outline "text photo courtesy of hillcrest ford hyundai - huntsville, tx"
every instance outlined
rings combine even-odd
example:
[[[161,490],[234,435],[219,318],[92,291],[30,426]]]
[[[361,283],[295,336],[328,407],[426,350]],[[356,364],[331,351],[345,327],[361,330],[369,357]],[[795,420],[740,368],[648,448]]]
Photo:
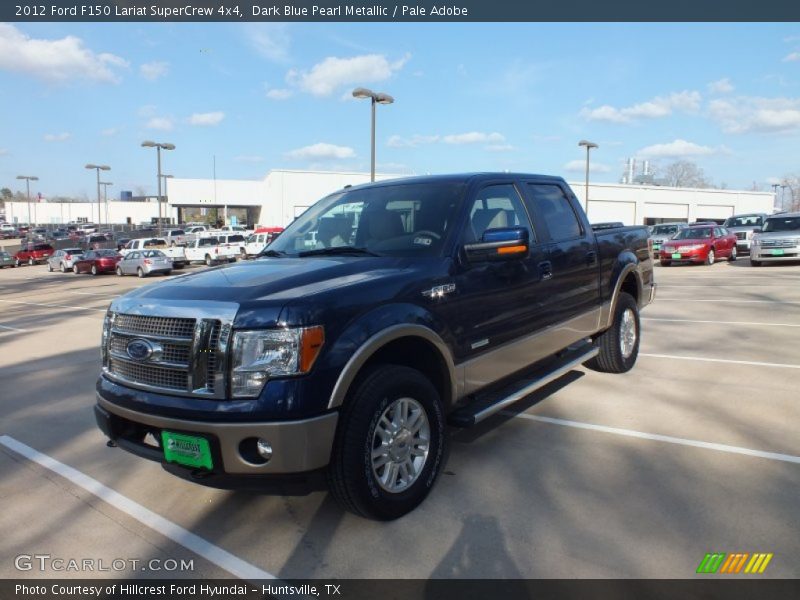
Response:
[[[392,19],[393,4],[374,22],[334,15],[254,21],[247,2],[236,13],[76,18],[0,13],[0,81],[6,114],[0,152],[0,598],[64,598],[461,597],[793,597],[798,591],[800,455],[800,173],[798,167],[800,31],[787,13],[786,23],[538,23],[529,15],[519,22],[470,22],[429,12]],[[106,3],[127,11],[137,3]]]

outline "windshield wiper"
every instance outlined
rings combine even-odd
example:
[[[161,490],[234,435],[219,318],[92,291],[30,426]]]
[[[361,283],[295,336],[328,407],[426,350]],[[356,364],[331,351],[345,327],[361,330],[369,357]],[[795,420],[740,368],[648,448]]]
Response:
[[[264,249],[260,253],[256,255],[256,258],[265,257],[263,256],[270,257],[282,257],[286,255],[286,252],[269,249]]]
[[[317,249],[300,252],[298,254],[299,257],[323,255],[351,255],[374,256],[382,256],[364,248],[349,246],[336,246],[334,247]]]

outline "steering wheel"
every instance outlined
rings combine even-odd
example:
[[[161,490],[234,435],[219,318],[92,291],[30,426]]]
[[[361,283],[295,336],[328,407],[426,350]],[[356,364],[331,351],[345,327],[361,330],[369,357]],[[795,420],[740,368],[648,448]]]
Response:
[[[432,237],[437,240],[441,240],[441,235],[437,233],[430,230],[421,230],[414,233],[415,236],[420,235],[428,235],[426,236]]]

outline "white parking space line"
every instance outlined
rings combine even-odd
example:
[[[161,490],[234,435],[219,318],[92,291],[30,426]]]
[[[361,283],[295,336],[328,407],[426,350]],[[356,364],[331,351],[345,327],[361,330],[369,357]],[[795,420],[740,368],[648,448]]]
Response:
[[[516,413],[509,411],[499,411],[504,415],[512,417],[574,428],[589,430],[635,438],[693,447],[778,461],[800,464],[800,456],[760,451],[746,448],[663,435],[646,433],[637,431],[541,416],[524,413]]]
[[[159,515],[83,473],[4,434],[0,439],[0,444],[66,479],[131,517],[237,577],[246,580],[275,579],[275,576],[251,564]]]
[[[800,327],[800,324],[773,323],[755,322],[731,321],[701,320],[679,319],[657,318],[648,318],[640,318],[641,321],[672,322],[687,323],[714,324],[733,325],[754,326],[796,327]]]
[[[698,289],[719,288],[726,288],[743,289],[743,284],[734,285],[736,284],[728,285],[713,284],[705,285],[682,285],[660,284],[658,285],[659,291],[663,288],[668,289],[679,289],[683,288],[690,289],[700,288]],[[795,287],[799,282],[792,280],[784,284],[777,284],[767,285],[760,283],[757,284],[759,289],[764,288],[778,288]]]
[[[705,302],[726,303],[748,303],[769,304],[792,305],[800,305],[800,301],[789,301],[767,300],[745,300],[722,298],[724,299],[697,299],[678,297],[666,297],[661,295],[657,298],[660,300],[670,300],[682,302],[696,302],[701,303]]]
[[[796,369],[800,369],[800,365],[751,361],[747,361],[715,358],[671,355],[644,353],[639,353],[639,356],[651,358],[657,358],[694,361],[744,365],[768,367]]]
[[[100,296],[119,297],[119,294],[112,294],[104,292],[86,292],[71,290],[66,290],[67,294],[68,293],[79,295],[94,296]]]
[[[0,325],[0,329],[12,331],[21,332],[27,332],[27,330],[8,326]]]
[[[19,304],[31,306],[48,307],[63,308],[81,310],[88,310],[93,311],[106,312],[108,308],[99,308],[85,307],[64,305],[50,304],[36,303],[25,301],[0,300],[0,302],[4,303]]]

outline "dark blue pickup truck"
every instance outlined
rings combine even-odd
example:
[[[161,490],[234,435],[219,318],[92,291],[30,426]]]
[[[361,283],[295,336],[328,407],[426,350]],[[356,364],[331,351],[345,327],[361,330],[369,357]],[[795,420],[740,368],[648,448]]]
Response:
[[[635,365],[639,344],[639,310],[654,299],[655,287],[645,228],[610,225],[593,230],[574,194],[562,178],[522,174],[484,173],[411,178],[346,188],[324,198],[299,217],[255,261],[211,269],[140,288],[114,301],[105,318],[102,343],[103,369],[97,384],[96,422],[114,445],[161,463],[170,472],[202,484],[226,488],[299,489],[320,478],[347,509],[370,518],[393,519],[410,511],[426,497],[443,467],[447,438],[445,425],[471,426],[581,364],[604,372],[623,373]]]

